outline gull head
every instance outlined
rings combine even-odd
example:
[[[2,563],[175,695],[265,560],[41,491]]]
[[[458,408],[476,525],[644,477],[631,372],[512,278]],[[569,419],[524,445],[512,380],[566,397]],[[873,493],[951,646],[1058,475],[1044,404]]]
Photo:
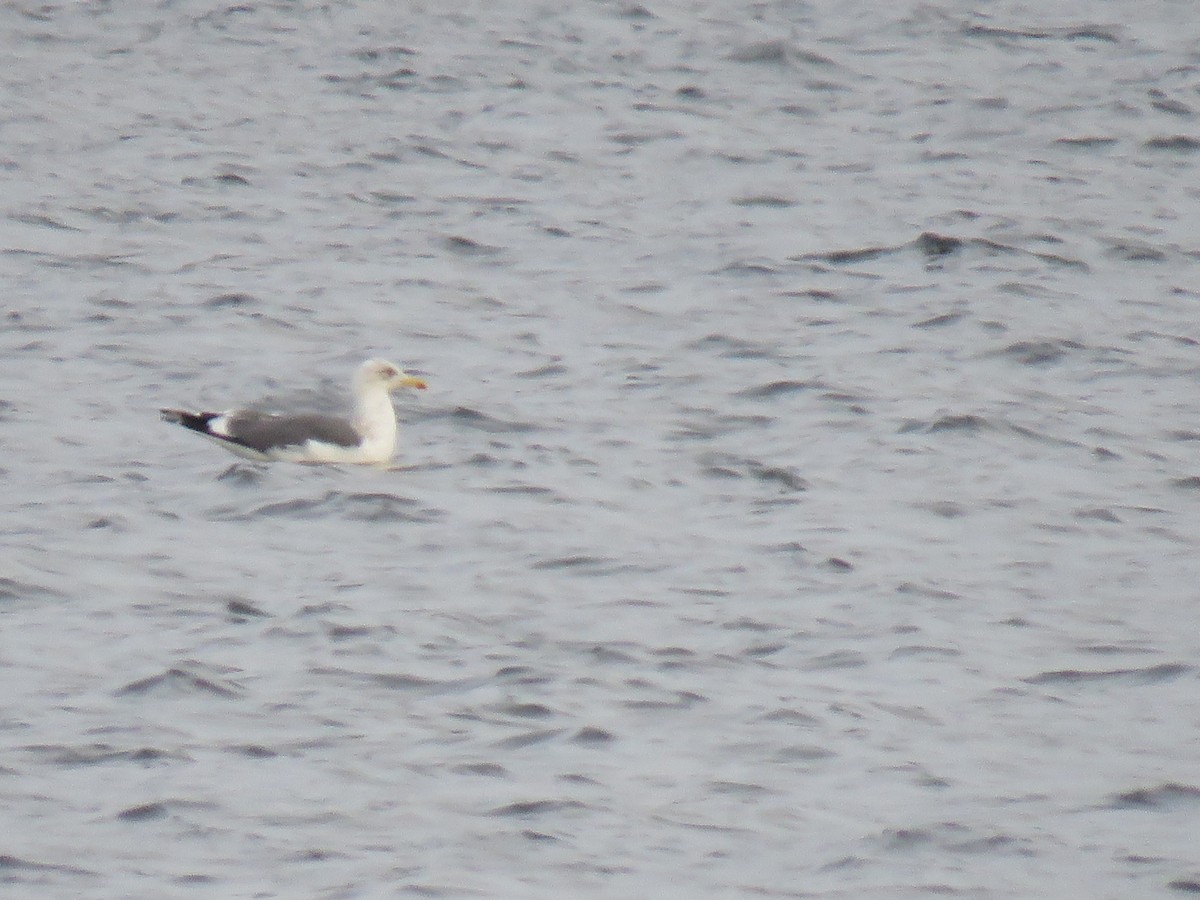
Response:
[[[408,374],[395,364],[381,359],[372,359],[362,364],[355,375],[355,387],[359,389],[367,389],[379,386],[390,392],[407,387],[422,390],[426,389],[426,382],[421,378]]]

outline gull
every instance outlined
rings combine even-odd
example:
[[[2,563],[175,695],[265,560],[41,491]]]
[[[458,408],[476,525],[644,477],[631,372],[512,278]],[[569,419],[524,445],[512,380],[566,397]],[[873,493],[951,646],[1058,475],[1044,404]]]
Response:
[[[372,359],[363,363],[355,372],[352,382],[354,405],[352,417],[348,419],[318,414],[276,414],[244,409],[221,412],[195,412],[168,408],[160,410],[163,420],[182,426],[211,439],[235,455],[258,461],[287,461],[311,463],[387,463],[394,454],[397,435],[397,423],[391,397],[393,391],[407,387],[424,390],[427,382],[384,360]]]

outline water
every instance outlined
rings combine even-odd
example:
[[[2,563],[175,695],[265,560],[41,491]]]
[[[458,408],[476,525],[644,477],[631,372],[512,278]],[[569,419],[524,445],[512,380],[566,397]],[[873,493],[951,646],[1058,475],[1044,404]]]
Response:
[[[0,418],[5,484],[0,876],[12,897],[711,896],[1167,897],[1200,891],[1197,660],[1197,178],[1200,66],[1178,4],[916,5],[665,2],[640,4],[254,4],[10,4],[3,9],[3,311]],[[156,418],[156,407],[291,398],[325,404],[367,355],[385,355],[429,376],[430,391],[400,400],[403,446],[394,469],[246,465]]]

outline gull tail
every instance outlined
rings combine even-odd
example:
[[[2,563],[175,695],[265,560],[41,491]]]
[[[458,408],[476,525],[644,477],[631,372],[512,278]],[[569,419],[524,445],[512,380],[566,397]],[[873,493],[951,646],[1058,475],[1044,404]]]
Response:
[[[164,408],[160,410],[161,417],[165,421],[180,425],[191,430],[207,435],[213,435],[208,426],[212,419],[216,418],[219,414],[206,412],[198,413],[189,412],[184,410]]]

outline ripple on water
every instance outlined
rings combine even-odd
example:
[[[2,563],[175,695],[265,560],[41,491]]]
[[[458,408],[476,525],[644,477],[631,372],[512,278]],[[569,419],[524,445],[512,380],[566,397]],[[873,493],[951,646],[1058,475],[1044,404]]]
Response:
[[[589,808],[585,803],[575,800],[551,799],[517,801],[492,809],[487,815],[508,818],[530,818],[549,815],[557,815],[567,812],[581,811]]]
[[[157,763],[168,760],[186,760],[190,758],[187,754],[175,750],[169,751],[154,747],[123,748],[104,743],[69,745],[36,745],[22,748],[48,764],[69,768],[103,765],[114,763]]]
[[[735,479],[748,478],[776,488],[782,493],[795,493],[807,491],[810,485],[793,466],[769,465],[757,460],[727,453],[705,453],[698,458],[704,474],[710,477],[721,479]]]
[[[414,499],[387,492],[354,492],[330,490],[316,497],[297,498],[264,504],[247,511],[234,507],[225,506],[214,509],[210,516],[219,521],[243,522],[264,518],[312,519],[333,518],[367,522],[398,522],[429,523],[441,517],[441,511],[423,505]]]
[[[705,337],[687,344],[687,349],[706,352],[713,351],[721,358],[754,360],[775,358],[779,353],[779,348],[773,344],[761,341],[753,341],[729,335],[719,334],[710,334]]]
[[[233,699],[241,697],[244,693],[242,686],[224,675],[205,670],[211,667],[189,664],[169,668],[158,674],[139,679],[128,683],[116,691],[116,696],[171,696],[204,695]]]
[[[596,748],[606,746],[616,741],[617,737],[609,730],[595,726],[583,726],[569,739],[574,743],[588,747]]]
[[[955,433],[974,434],[993,429],[991,422],[985,417],[974,414],[950,414],[937,417],[931,420],[912,420],[903,424],[898,431],[902,434],[915,433],[935,434],[948,432]]]
[[[367,672],[329,666],[314,666],[309,670],[314,675],[331,678],[352,684],[378,686],[390,691],[400,691],[433,694],[457,691],[476,682],[468,680],[446,680],[429,678],[406,672]]]
[[[751,399],[773,399],[789,396],[797,393],[824,389],[820,382],[813,381],[778,380],[738,391],[735,396]]]
[[[1149,685],[1172,680],[1194,672],[1196,668],[1188,664],[1178,663],[1164,663],[1153,666],[1138,668],[1124,668],[1105,670],[1089,670],[1067,669],[1047,671],[1023,679],[1026,683],[1042,685],[1085,686],[1119,684]]]
[[[1060,361],[1070,353],[1084,349],[1084,344],[1071,340],[1045,340],[1041,341],[1021,341],[1010,344],[992,355],[1010,359],[1024,365],[1039,366]]]
[[[539,560],[531,564],[532,569],[541,571],[566,570],[591,575],[607,575],[628,569],[627,565],[622,561],[616,558],[579,554]]]
[[[258,618],[268,618],[270,614],[255,604],[242,598],[231,598],[226,603],[226,608],[231,621],[243,622]]]
[[[1200,811],[1200,788],[1192,785],[1173,782],[1169,782],[1150,788],[1136,788],[1111,796],[1108,806],[1114,809],[1141,809],[1166,811],[1185,810]]]
[[[514,420],[506,420],[466,407],[460,406],[449,412],[448,416],[455,424],[464,426],[468,428],[492,434],[519,433],[537,430],[533,424]]]
[[[51,588],[28,581],[4,576],[0,576],[0,603],[25,600],[37,600],[41,601],[59,599],[63,595]]]
[[[521,749],[545,743],[552,741],[566,733],[567,729],[563,728],[528,730],[516,735],[496,740],[492,744],[493,748],[510,751]]]
[[[140,822],[166,818],[170,812],[168,804],[160,802],[151,802],[124,809],[117,814],[116,818],[122,821],[131,822]]]
[[[1026,857],[1038,855],[1036,846],[1032,840],[1001,832],[985,831],[954,822],[944,822],[933,825],[892,828],[886,829],[874,839],[882,849],[888,852],[897,853],[951,852],[963,854],[1013,854]]]
[[[0,880],[15,883],[36,883],[30,880],[40,874],[60,874],[78,876],[95,876],[99,874],[96,870],[62,863],[45,863],[9,854],[0,854]]]

